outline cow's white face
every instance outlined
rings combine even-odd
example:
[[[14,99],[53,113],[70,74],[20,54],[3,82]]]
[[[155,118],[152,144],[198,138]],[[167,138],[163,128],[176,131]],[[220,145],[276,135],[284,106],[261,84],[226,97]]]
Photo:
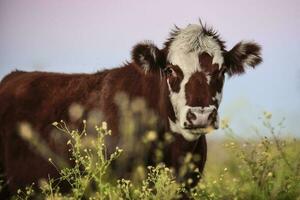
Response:
[[[165,45],[164,49],[160,50],[152,43],[148,42],[136,45],[133,50],[132,55],[134,62],[139,66],[143,67],[147,72],[151,71],[161,75],[161,69],[165,72],[164,80],[167,84],[169,97],[175,116],[170,116],[169,121],[170,129],[174,132],[182,134],[184,138],[191,141],[195,140],[212,129],[217,129],[219,125],[218,109],[222,98],[222,91],[226,72],[230,76],[236,74],[241,74],[245,72],[246,66],[254,67],[262,61],[260,54],[260,46],[252,42],[241,42],[236,45],[229,51],[225,50],[224,42],[220,40],[218,34],[214,31],[201,25],[189,25],[183,29],[176,28],[171,34]]]
[[[217,112],[222,96],[222,91],[224,79],[224,71],[222,67],[224,62],[222,44],[214,38],[206,34],[200,25],[189,25],[187,28],[179,30],[174,39],[170,42],[168,51],[167,60],[169,64],[167,67],[168,72],[167,79],[170,100],[172,104],[176,117],[176,121],[169,120],[171,130],[180,133],[188,140],[193,140],[206,133],[209,128],[217,129],[219,125],[219,117]]]

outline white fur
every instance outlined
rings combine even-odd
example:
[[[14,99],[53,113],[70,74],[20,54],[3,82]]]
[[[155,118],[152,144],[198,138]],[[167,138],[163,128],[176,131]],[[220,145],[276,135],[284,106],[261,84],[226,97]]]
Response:
[[[181,66],[182,71],[184,68],[188,71],[195,70],[199,69],[199,64],[198,57],[199,53],[205,52],[213,57],[213,64],[218,64],[220,68],[224,62],[221,49],[218,43],[210,36],[205,35],[203,32],[203,28],[199,25],[188,25],[185,29],[181,29],[179,33],[175,38],[170,47],[168,56],[168,60],[177,63],[181,58],[185,60],[180,64],[188,64],[187,61],[191,62],[193,65],[192,66],[188,65]]]
[[[246,65],[251,66],[255,65],[256,62],[255,62],[258,57],[259,56],[253,55],[248,55],[244,62],[245,62]]]
[[[258,57],[257,55],[249,54],[251,55],[247,55],[247,57],[244,61],[244,65],[245,64],[249,66],[251,66],[255,65],[256,62],[255,61]],[[238,53],[240,54],[244,54],[244,55],[246,54],[246,50],[247,42],[243,41],[242,41],[238,49]]]
[[[153,57],[155,62],[156,62],[156,58],[155,47],[151,46],[150,47],[150,52]]]
[[[173,132],[178,133],[179,133],[188,141],[193,141],[197,139],[202,135],[200,134],[192,134],[189,130],[185,129],[182,129],[179,124],[178,121],[175,123],[171,120],[169,119],[170,128]]]
[[[185,139],[190,141],[195,140],[200,137],[199,132],[201,130],[190,130],[184,129],[184,123],[186,120],[186,115],[189,109],[193,108],[187,105],[186,99],[185,86],[194,72],[201,71],[201,68],[198,57],[200,53],[206,52],[213,57],[213,64],[218,64],[220,68],[223,63],[223,59],[222,52],[218,43],[211,37],[204,34],[201,25],[188,25],[185,29],[181,29],[178,35],[175,37],[170,46],[168,56],[168,60],[171,64],[179,66],[183,72],[184,77],[180,85],[180,91],[177,93],[172,91],[169,82],[168,83],[170,94],[170,98],[177,120],[176,122],[169,120],[171,130],[178,133],[182,134]],[[207,76],[207,81],[209,85],[211,76]],[[211,113],[206,113],[207,117]],[[205,116],[202,116],[204,121]]]
[[[208,75],[206,75],[207,84],[209,85],[211,80],[211,75],[206,74]]]
[[[146,61],[143,55],[140,55],[140,59],[139,57],[141,64],[142,62],[142,67],[143,67],[146,73],[150,70],[150,66],[148,62],[149,61]]]
[[[196,119],[194,119],[192,120],[193,124],[206,124],[210,115],[216,107],[213,105],[211,105],[207,107],[189,107],[189,109],[195,116],[196,114]]]

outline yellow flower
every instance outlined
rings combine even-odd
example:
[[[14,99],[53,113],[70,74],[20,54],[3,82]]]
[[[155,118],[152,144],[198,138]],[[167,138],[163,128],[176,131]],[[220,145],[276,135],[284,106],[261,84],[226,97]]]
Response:
[[[146,135],[146,140],[150,142],[153,141],[155,141],[157,139],[157,135],[155,131],[148,131]]]
[[[270,171],[268,174],[268,177],[272,177],[273,175],[272,171],[271,173]]]
[[[53,122],[52,124],[53,126],[57,126],[58,124],[58,122]]]
[[[26,140],[28,140],[32,139],[33,135],[33,132],[31,127],[29,123],[23,122],[19,125],[19,133],[22,138]]]
[[[264,111],[266,112],[263,112],[265,118],[267,119],[271,119],[272,115],[272,113],[270,112]]]
[[[203,190],[204,189],[206,188],[205,184],[201,183],[199,183],[199,188]]]
[[[106,122],[102,122],[102,128],[105,130],[107,130],[107,123]]]

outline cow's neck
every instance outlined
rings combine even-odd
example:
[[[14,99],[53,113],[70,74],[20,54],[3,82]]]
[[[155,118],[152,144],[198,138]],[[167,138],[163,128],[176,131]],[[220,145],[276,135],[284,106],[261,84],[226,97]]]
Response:
[[[169,98],[169,93],[167,84],[166,80],[163,76],[163,75],[162,71],[161,73],[157,72],[159,73],[144,73],[143,76],[145,87],[150,89],[146,90],[143,96],[148,105],[154,110],[156,111],[162,121],[165,128],[167,131],[169,128],[169,119],[173,120],[174,121],[176,120],[175,116],[171,102]]]

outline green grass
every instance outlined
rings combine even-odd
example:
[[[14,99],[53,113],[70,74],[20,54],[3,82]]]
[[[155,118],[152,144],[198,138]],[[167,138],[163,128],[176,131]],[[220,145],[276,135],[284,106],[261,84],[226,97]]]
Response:
[[[38,195],[30,186],[24,190],[19,190],[15,197],[17,199],[30,199],[33,195],[35,198],[50,199],[148,199],[179,199],[183,193],[193,199],[300,199],[300,159],[299,140],[281,136],[282,126],[282,121],[274,127],[271,122],[271,115],[265,113],[262,120],[266,132],[255,131],[257,135],[269,135],[269,137],[259,136],[254,139],[242,139],[237,137],[226,121],[222,121],[222,127],[227,137],[223,140],[210,142],[208,160],[203,178],[196,187],[190,191],[186,191],[181,183],[176,182],[176,178],[172,170],[166,167],[161,163],[156,166],[143,166],[137,167],[137,173],[141,174],[142,180],[118,180],[109,178],[112,172],[111,163],[121,158],[126,152],[117,147],[114,152],[109,155],[105,143],[107,137],[111,137],[111,132],[106,128],[108,124],[104,123],[100,126],[96,126],[97,136],[87,144],[85,140],[88,136],[86,129],[86,121],[83,122],[84,127],[82,131],[70,130],[64,122],[56,122],[52,125],[70,138],[67,143],[71,153],[70,159],[74,162],[75,166],[61,169],[57,168],[61,175],[59,179],[42,180],[38,183],[41,190]],[[67,181],[71,187],[69,194],[62,194],[58,185],[60,181]],[[56,167],[55,163],[50,157],[49,161]],[[155,138],[152,133],[151,139]]]
[[[137,200],[144,199],[149,200],[164,199],[180,199],[183,194],[193,199],[269,199],[300,199],[300,141],[284,134],[283,120],[275,124],[270,113],[265,112],[261,118],[262,126],[257,124],[258,128],[254,128],[252,133],[247,133],[248,139],[238,137],[226,119],[222,121],[221,126],[225,139],[209,141],[208,146],[208,158],[202,179],[196,187],[189,191],[185,190],[184,183],[176,182],[177,178],[172,169],[165,167],[162,161],[162,151],[164,144],[160,142],[154,152],[157,163],[157,166],[145,166],[145,153],[151,149],[152,142],[157,142],[158,136],[155,131],[158,120],[153,111],[152,113],[142,99],[136,99],[129,101],[125,94],[120,94],[116,99],[115,103],[119,106],[120,114],[120,148],[107,143],[113,137],[105,122],[97,126],[99,113],[93,112],[83,124],[82,130],[72,130],[62,121],[53,123],[54,128],[59,131],[60,141],[64,141],[70,152],[70,157],[68,162],[52,152],[41,138],[32,129],[29,124],[20,125],[20,135],[35,148],[59,171],[60,177],[56,179],[52,177],[40,180],[24,189],[18,190],[13,199],[129,199]],[[127,179],[118,179],[115,170],[115,166],[125,166],[129,164],[134,167],[131,174],[126,174]],[[191,154],[187,154],[179,174],[181,178],[190,167]],[[58,184],[62,182],[67,182],[71,189],[68,193],[62,193]],[[69,111],[78,121],[81,117],[82,108]],[[172,133],[166,133],[164,140],[168,143],[174,142]],[[34,191],[34,186],[38,186],[39,190]],[[0,179],[0,190],[3,183]],[[76,104],[76,109],[81,106]],[[75,110],[81,110],[76,114]],[[67,164],[71,162],[72,166]]]

